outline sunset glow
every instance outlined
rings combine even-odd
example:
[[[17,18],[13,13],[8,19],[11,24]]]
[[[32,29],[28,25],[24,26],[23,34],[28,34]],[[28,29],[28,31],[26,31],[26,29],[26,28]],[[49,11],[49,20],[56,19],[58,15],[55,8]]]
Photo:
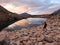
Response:
[[[9,4],[6,4],[4,7],[10,11],[17,13],[20,13],[18,14],[29,11],[30,9],[30,7],[26,6],[21,6],[17,7],[13,5]]]
[[[59,9],[60,7],[60,0],[46,0],[48,1],[44,0],[0,0],[0,5],[1,5],[7,9],[12,12],[19,13],[19,14],[25,12],[32,14],[38,14],[51,13],[54,11],[56,10],[54,9]]]

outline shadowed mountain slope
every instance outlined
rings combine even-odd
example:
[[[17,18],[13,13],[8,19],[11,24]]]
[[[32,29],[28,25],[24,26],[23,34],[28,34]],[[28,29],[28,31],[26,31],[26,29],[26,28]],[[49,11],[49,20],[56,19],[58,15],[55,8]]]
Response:
[[[10,32],[4,32],[4,31],[0,33],[0,44],[3,43],[1,44],[6,45],[7,42],[7,45],[60,45],[60,13],[59,15],[55,15],[50,18],[46,20],[45,24],[35,27],[28,28],[24,29],[26,28],[19,30],[14,30]],[[6,43],[4,43],[5,40]],[[5,37],[4,38],[4,36],[5,36]],[[2,40],[2,41],[1,42],[1,40]]]
[[[0,30],[1,30],[11,24],[19,20],[29,18],[50,18],[52,15],[48,14],[50,15],[31,15],[27,13],[18,14],[14,13],[13,13],[7,10],[3,7],[0,5]],[[51,13],[54,15],[56,14],[60,14],[60,10],[57,11],[53,12],[55,13]]]
[[[46,18],[51,16],[38,15],[32,15],[25,13],[19,14],[13,13],[7,10],[3,7],[0,5],[0,30],[4,28],[13,23],[19,20],[28,18],[32,17],[33,18]]]
[[[20,17],[18,14],[14,13],[11,12],[7,10],[1,6],[0,7],[0,30],[13,23],[23,18],[24,17]]]
[[[52,15],[56,15],[60,14],[60,9],[57,10],[52,13]]]

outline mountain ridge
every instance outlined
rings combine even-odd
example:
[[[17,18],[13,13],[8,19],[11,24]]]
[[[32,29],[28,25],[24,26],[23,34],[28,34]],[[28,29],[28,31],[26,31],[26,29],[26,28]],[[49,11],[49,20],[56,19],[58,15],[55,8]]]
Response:
[[[0,5],[0,30],[13,23],[19,20],[28,18],[32,17],[30,18],[49,18],[54,15],[55,15],[55,12],[56,12],[57,15],[59,11],[59,15],[60,14],[60,10],[53,12],[52,14],[46,15],[31,15],[27,13],[17,14],[9,11]]]

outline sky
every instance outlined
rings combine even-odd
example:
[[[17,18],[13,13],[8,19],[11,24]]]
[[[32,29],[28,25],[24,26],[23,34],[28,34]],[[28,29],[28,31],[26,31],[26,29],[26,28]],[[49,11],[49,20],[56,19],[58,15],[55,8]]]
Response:
[[[48,14],[53,12],[58,9],[60,9],[60,0],[0,0],[0,5],[1,5],[7,9],[8,10],[12,12],[20,14],[26,12],[30,14]]]

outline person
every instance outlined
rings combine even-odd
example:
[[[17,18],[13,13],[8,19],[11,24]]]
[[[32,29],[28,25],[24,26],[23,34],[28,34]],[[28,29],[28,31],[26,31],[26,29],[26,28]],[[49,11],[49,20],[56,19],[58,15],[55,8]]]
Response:
[[[43,28],[46,29],[47,25],[45,21],[44,26]]]

